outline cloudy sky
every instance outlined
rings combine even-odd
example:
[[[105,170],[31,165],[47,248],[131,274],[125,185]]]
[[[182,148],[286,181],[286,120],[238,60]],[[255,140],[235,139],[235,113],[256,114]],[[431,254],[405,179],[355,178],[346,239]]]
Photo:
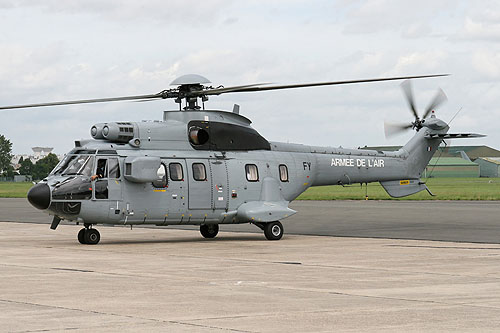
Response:
[[[5,105],[154,93],[168,88],[171,81],[180,75],[194,73],[206,76],[215,85],[236,85],[265,82],[278,84],[437,73],[452,73],[450,77],[413,81],[417,105],[422,112],[440,86],[450,100],[438,110],[438,116],[448,122],[461,107],[463,109],[452,122],[452,132],[477,132],[487,134],[487,138],[452,142],[452,144],[486,144],[500,149],[499,121],[500,117],[500,1],[394,0],[353,1],[275,0],[236,1],[228,0],[129,0],[17,0],[0,0],[0,105]],[[211,98],[208,108],[231,110],[234,103],[240,104],[242,114],[253,120],[253,126],[269,140],[346,147],[401,144],[409,139],[412,133],[389,139],[384,138],[383,122],[408,122],[412,120],[398,82],[386,82],[354,85],[252,93],[229,94]],[[0,111],[0,132],[13,142],[14,153],[28,153],[33,146],[55,147],[55,152],[61,154],[72,148],[75,139],[88,138],[90,126],[99,122],[128,120],[161,119],[163,110],[176,109],[174,101],[157,101],[148,103],[125,102],[5,111]]]

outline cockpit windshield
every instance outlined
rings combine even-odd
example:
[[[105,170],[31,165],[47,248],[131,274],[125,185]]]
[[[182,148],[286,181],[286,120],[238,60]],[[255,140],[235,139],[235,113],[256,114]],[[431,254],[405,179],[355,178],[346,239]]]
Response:
[[[78,175],[91,176],[94,160],[94,156],[90,155],[67,155],[59,164],[54,170],[52,174],[57,175],[59,174],[64,176],[69,175]]]

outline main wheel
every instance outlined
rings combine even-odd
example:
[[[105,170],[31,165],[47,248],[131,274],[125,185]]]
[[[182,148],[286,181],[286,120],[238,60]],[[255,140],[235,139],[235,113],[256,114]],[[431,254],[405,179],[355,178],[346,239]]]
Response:
[[[100,239],[100,233],[95,229],[87,229],[85,232],[85,238],[84,236],[85,244],[94,245],[99,243]]]
[[[204,225],[200,225],[200,232],[204,238],[214,238],[218,234],[219,228],[218,224],[202,224]]]
[[[83,228],[79,231],[78,236],[78,241],[82,244],[86,244],[85,239],[85,233],[86,229],[84,228]]]
[[[269,240],[278,240],[282,238],[284,231],[282,224],[278,221],[273,221],[275,222],[266,223],[264,227],[264,231],[265,237]]]

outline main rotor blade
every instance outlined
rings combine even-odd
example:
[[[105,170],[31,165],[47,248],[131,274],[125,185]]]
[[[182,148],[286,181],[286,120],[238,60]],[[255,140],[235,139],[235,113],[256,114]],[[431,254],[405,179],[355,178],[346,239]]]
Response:
[[[191,95],[195,93],[201,95],[219,95],[225,93],[238,91],[241,89],[271,84],[269,83],[259,83],[257,84],[244,85],[238,86],[226,87],[216,88],[198,91],[191,92]]]
[[[384,122],[384,129],[385,137],[388,138],[394,136],[412,128],[414,124],[395,124]]]
[[[415,105],[412,84],[410,80],[405,80],[401,85],[401,87],[405,95],[406,99],[407,102],[411,110],[415,117],[415,119],[419,119],[418,113]]]
[[[335,85],[359,83],[408,79],[417,78],[424,78],[446,76],[450,74],[439,74],[435,75],[427,75],[400,77],[380,78],[342,81],[322,82],[318,83],[298,84],[271,86],[264,87],[267,83],[254,84],[230,87],[182,92],[175,89],[161,91],[160,93],[144,95],[116,97],[108,98],[91,99],[43,103],[20,105],[6,106],[0,107],[0,110],[40,107],[79,104],[120,101],[135,100],[143,100],[159,98],[163,99],[172,98],[196,97],[206,95],[217,95],[225,93],[240,92],[248,92],[272,90],[331,85]]]
[[[238,88],[240,87],[233,87],[223,88],[229,90],[212,94],[217,94],[239,92],[250,92],[263,91],[285,89],[289,89],[298,88],[319,86],[338,85],[360,83],[373,82],[386,81],[399,80],[410,79],[425,78],[447,76],[451,74],[435,74],[433,75],[407,76],[403,77],[374,78],[370,79],[347,80],[343,81],[320,82],[312,83],[298,84],[280,85],[263,87],[261,86],[253,86]]]
[[[63,101],[57,102],[43,103],[20,105],[8,106],[0,107],[0,110],[27,108],[41,107],[50,106],[69,105],[78,104],[97,103],[104,102],[121,101],[132,100],[140,100],[158,98],[163,98],[161,93],[155,94],[130,96],[107,98],[91,99],[83,100]]]
[[[443,91],[442,89],[439,89],[436,94],[434,98],[431,103],[430,103],[426,109],[422,119],[425,119],[430,113],[430,112],[443,103],[447,101],[447,97]]]

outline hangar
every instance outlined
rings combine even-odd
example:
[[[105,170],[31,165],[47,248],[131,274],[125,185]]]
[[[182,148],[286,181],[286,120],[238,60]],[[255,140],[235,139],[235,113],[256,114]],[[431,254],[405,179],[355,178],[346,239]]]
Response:
[[[482,157],[500,157],[500,151],[496,149],[492,148],[488,146],[483,145],[481,146],[454,146],[440,147],[438,151],[435,156],[439,156],[440,152],[442,157],[460,157],[462,152],[463,152],[472,160]]]
[[[424,178],[431,177],[500,177],[500,151],[491,147],[483,145],[479,146],[448,146],[445,147],[441,146],[431,160],[423,175]],[[395,151],[401,148],[401,146],[382,146],[368,147],[366,146],[360,149],[372,149],[382,151]]]
[[[499,177],[500,173],[500,158],[498,157],[480,157],[473,162],[477,163],[480,167],[480,177]]]
[[[444,177],[480,177],[480,168],[479,164],[470,161],[459,157],[435,157],[431,159],[428,165],[424,171],[423,178]]]

